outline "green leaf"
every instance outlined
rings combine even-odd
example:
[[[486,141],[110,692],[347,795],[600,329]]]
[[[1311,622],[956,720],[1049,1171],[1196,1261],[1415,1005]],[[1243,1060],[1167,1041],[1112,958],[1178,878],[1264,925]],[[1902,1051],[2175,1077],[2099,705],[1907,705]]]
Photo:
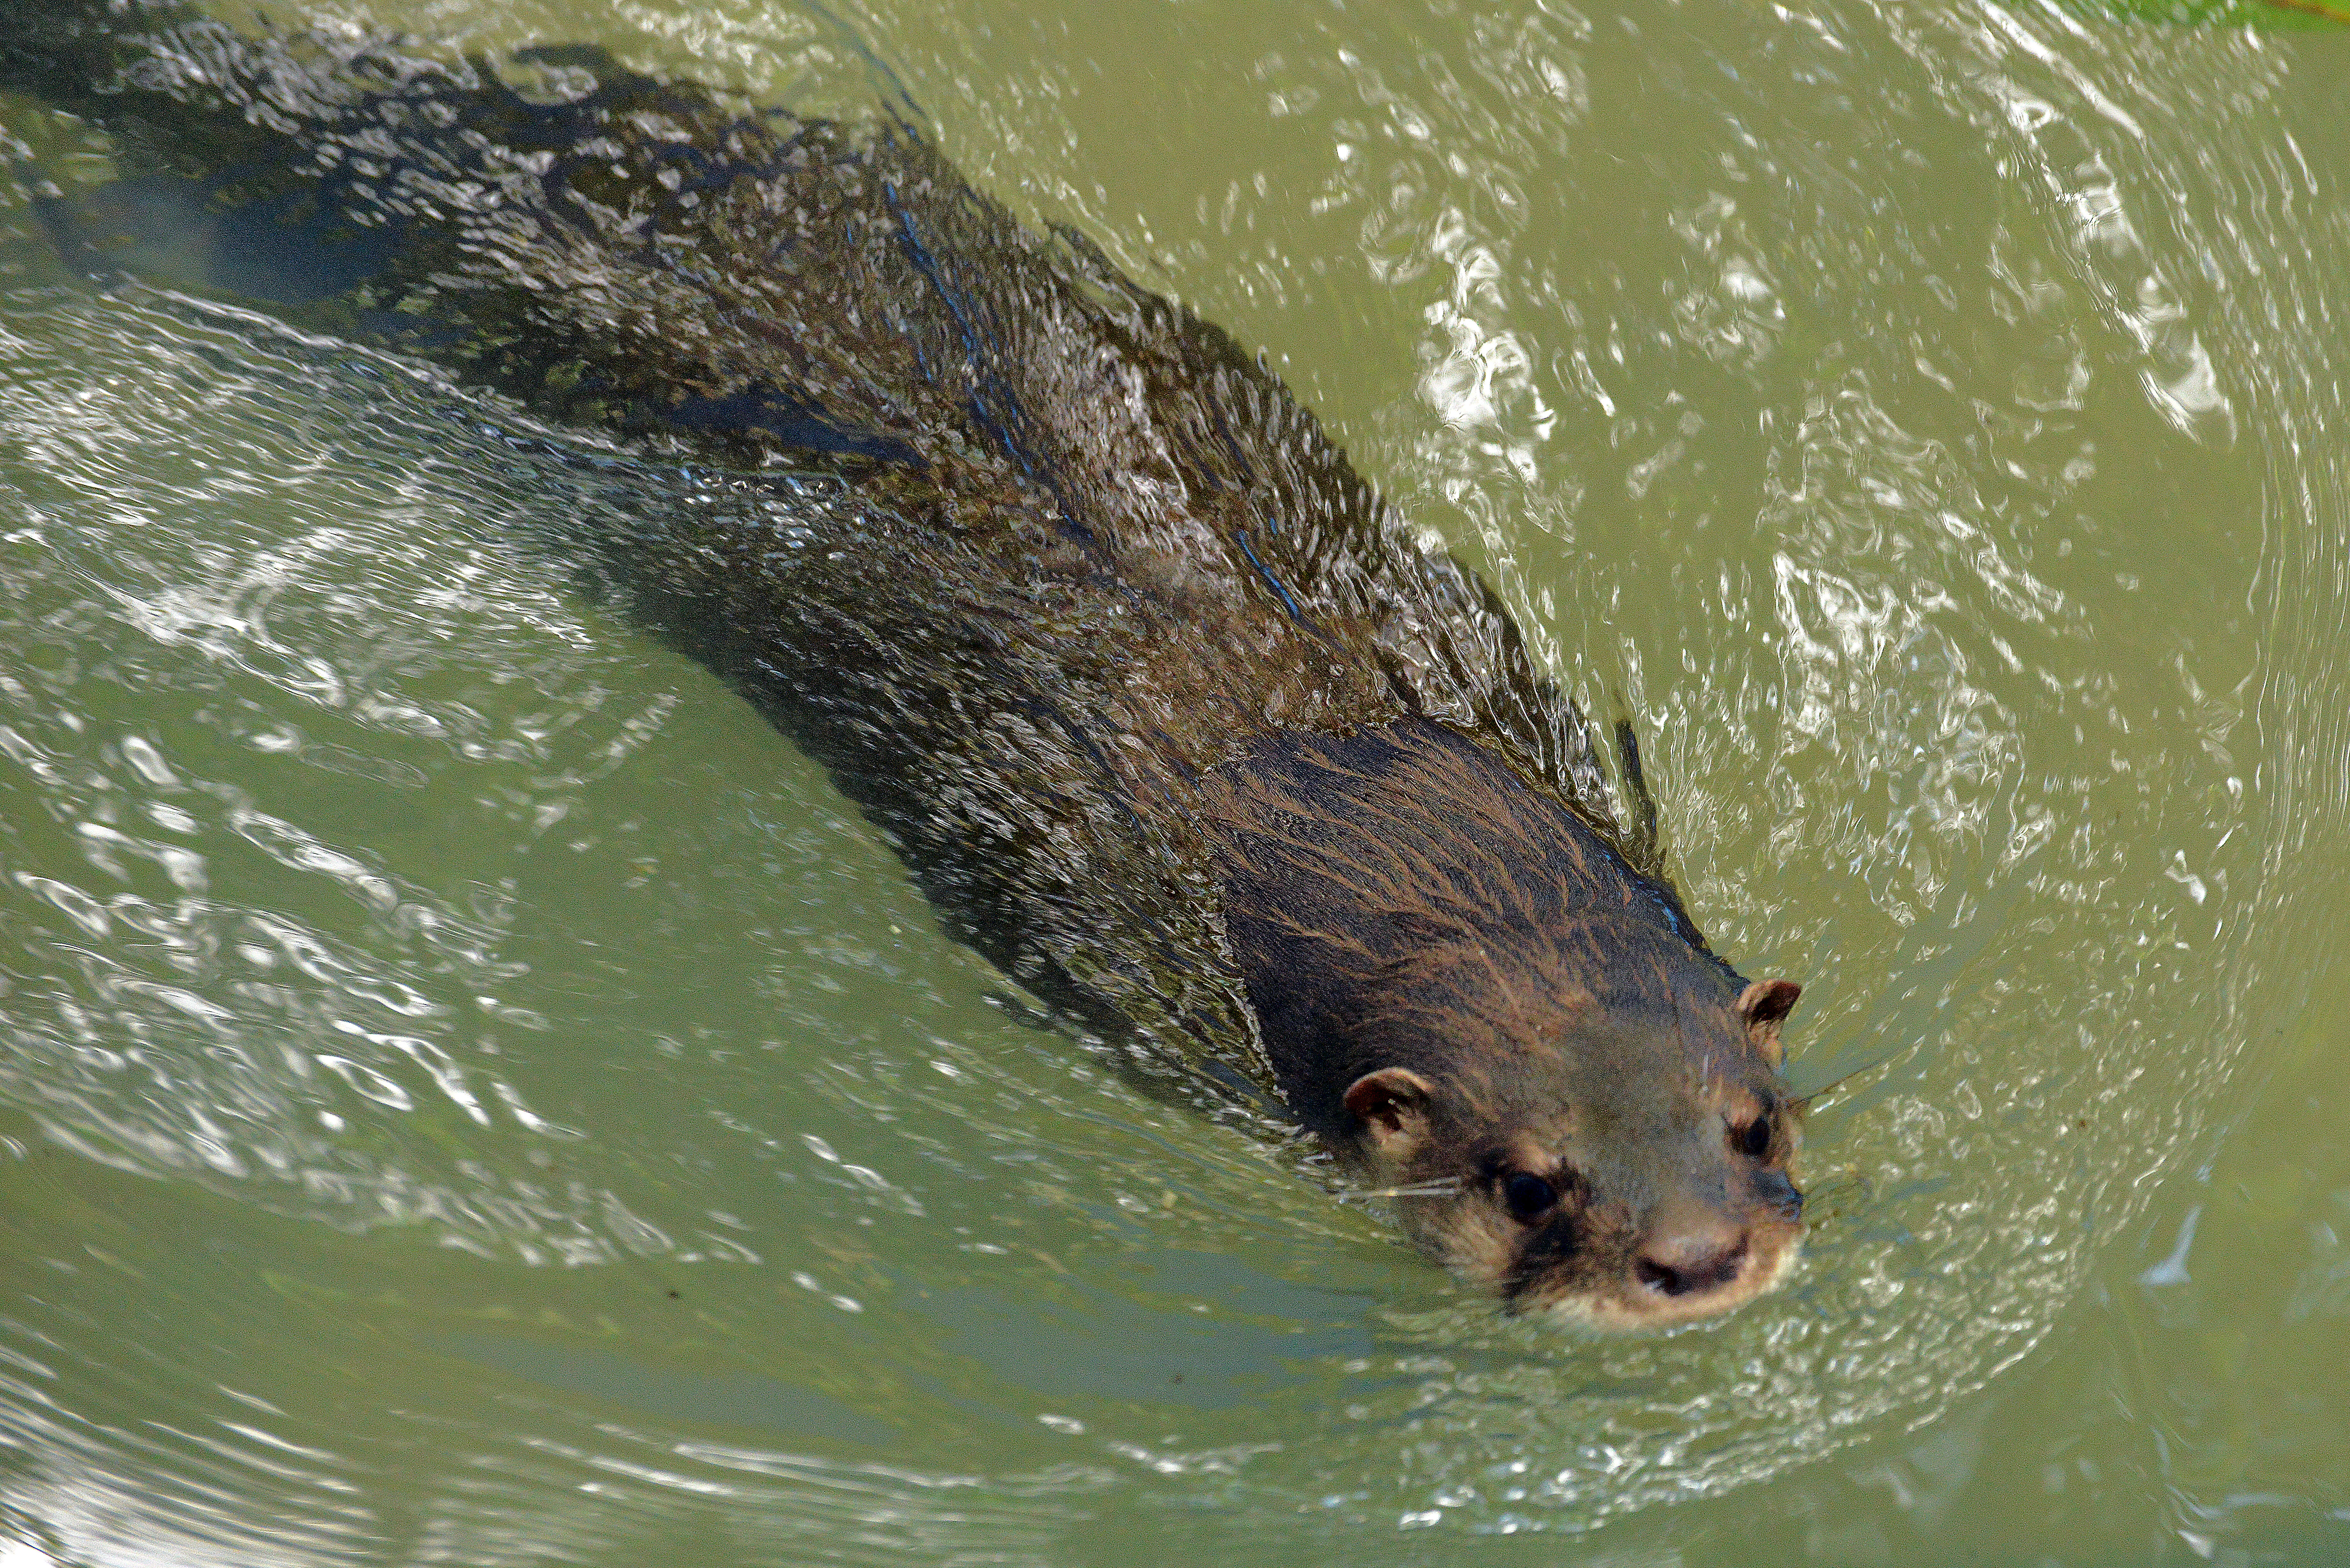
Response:
[[[2187,25],[2239,26],[2278,31],[2294,31],[2350,26],[2350,0],[2089,0],[2077,2],[2068,8],[2111,17]]]

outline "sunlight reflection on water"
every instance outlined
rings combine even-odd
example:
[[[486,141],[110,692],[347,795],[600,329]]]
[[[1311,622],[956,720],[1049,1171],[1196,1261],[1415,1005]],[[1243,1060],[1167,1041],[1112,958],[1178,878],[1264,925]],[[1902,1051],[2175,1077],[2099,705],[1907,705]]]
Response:
[[[1123,263],[1286,353],[1411,520],[1472,551],[1590,711],[1640,718],[1691,906],[1724,953],[1806,980],[1796,1074],[1840,1087],[1813,1117],[1809,1257],[1789,1289],[1720,1327],[1632,1344],[1572,1345],[1451,1292],[1281,1139],[1153,1100],[1079,1048],[987,1004],[994,979],[941,940],[868,829],[711,680],[603,616],[525,546],[605,509],[692,504],[695,486],[371,358],[140,289],[25,284],[0,299],[1,1123],[14,1164],[10,1256],[42,1273],[0,1316],[0,1423],[27,1459],[0,1491],[45,1546],[0,1547],[0,1562],[740,1561],[1058,1560],[1086,1529],[1230,1528],[1403,1557],[1460,1532],[1565,1531],[1763,1482],[1842,1447],[1927,1424],[2032,1353],[2211,1125],[2239,1059],[2290,992],[2306,857],[2334,854],[2343,806],[2340,392],[2322,345],[2343,309],[2342,220],[2277,103],[2286,54],[2257,35],[2096,26],[2054,11],[1467,11],[1409,36],[1362,17],[1238,24],[1193,115],[1251,139],[1132,220],[1085,171],[1122,155],[1083,48],[984,74],[1009,21],[877,10],[868,29],[976,175],[1085,223]],[[806,20],[748,6],[605,23],[651,51],[773,88],[771,56],[868,79]],[[2290,1284],[2300,1312],[2339,1308],[2337,1246]],[[16,207],[5,254],[38,280],[38,234]],[[542,26],[440,8],[430,33]]]

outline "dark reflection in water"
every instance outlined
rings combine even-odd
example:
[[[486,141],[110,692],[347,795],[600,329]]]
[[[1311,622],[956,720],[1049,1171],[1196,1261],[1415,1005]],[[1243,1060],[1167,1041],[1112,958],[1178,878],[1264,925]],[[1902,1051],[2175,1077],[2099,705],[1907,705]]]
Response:
[[[1206,913],[1233,831],[1206,775],[1288,735],[1440,718],[1476,731],[1510,763],[1610,827],[1587,726],[1531,666],[1512,621],[1446,555],[1417,547],[1280,382],[1219,331],[1125,279],[1082,237],[1024,230],[959,179],[910,125],[804,119],[642,76],[588,47],[527,52],[523,63],[556,73],[538,92],[322,32],[255,39],[159,0],[120,12],[44,7],[0,60],[21,88],[112,128],[125,161],[162,171],[120,200],[36,199],[69,255],[104,267],[119,225],[159,214],[138,193],[177,177],[208,213],[210,285],[244,278],[291,321],[432,358],[567,427],[623,434],[657,462],[728,477],[570,517],[550,548],[591,562],[615,595],[777,721],[889,835],[952,930],[1074,1018],[1109,1033],[1137,1024],[1269,1079],[1229,940]],[[255,276],[255,228],[317,255],[287,297]],[[321,300],[323,273],[357,280]]]
[[[2340,70],[2323,43],[1973,6],[1786,12],[1728,5],[1596,15],[1500,6],[1403,19],[1102,7],[1057,32],[977,7],[864,16],[963,167],[1274,352],[1409,520],[1478,554],[1553,670],[1603,712],[1620,691],[1651,733],[1671,846],[1693,906],[1723,949],[1814,978],[1797,1067],[1820,1083],[1876,1062],[1813,1117],[1814,1247],[1792,1289],[1715,1329],[1626,1345],[1561,1344],[1456,1298],[1271,1133],[1170,1107],[1010,1016],[825,781],[720,691],[556,579],[523,543],[733,494],[260,316],[73,281],[22,198],[0,213],[0,1212],[5,1527],[60,1562],[1063,1560],[1181,1542],[1243,1560],[1468,1555],[1498,1532],[1603,1530],[1596,1547],[1901,1560],[1886,1518],[1991,1555],[2323,1544],[2343,1439],[2301,1405],[2340,1386],[2339,1157],[2324,1104],[2343,797],[2341,321]],[[650,15],[622,47],[726,80],[815,80],[835,109],[868,91],[835,34],[778,11]],[[100,185],[102,142],[13,99],[0,123],[79,192]],[[559,39],[577,23],[445,11],[419,32]]]

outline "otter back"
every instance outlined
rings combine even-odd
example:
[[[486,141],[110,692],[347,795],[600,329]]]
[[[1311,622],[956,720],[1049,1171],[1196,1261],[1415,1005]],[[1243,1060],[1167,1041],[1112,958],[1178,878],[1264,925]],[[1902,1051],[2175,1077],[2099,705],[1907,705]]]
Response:
[[[644,618],[726,677],[812,752],[889,834],[952,929],[1083,1020],[1193,1043],[1277,1080],[1298,1116],[1350,1159],[1450,1184],[1452,1199],[1409,1222],[1453,1265],[1527,1302],[1572,1299],[1619,1315],[1713,1309],[1759,1287],[1787,1255],[1786,1117],[1768,1082],[1791,984],[1747,987],[1710,955],[1655,866],[1627,859],[1582,716],[1534,666],[1499,601],[1447,556],[1419,547],[1280,381],[1191,311],[1133,285],[1079,237],[1024,229],[900,121],[859,127],[735,108],[700,88],[648,79],[590,50],[556,51],[560,89],[527,96],[484,65],[315,36],[249,38],[168,0],[0,0],[0,78],[111,128],[126,184],[43,209],[68,252],[101,274],[135,262],[109,237],[137,211],[203,212],[238,267],[188,282],[246,296],[313,329],[427,358],[542,417],[710,473],[700,497],[565,547]],[[268,258],[307,257],[280,286]]]

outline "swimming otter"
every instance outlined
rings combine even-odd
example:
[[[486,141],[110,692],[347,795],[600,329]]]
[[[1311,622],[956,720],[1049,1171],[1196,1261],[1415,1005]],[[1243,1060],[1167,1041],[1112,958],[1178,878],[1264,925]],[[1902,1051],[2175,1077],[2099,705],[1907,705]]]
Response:
[[[130,175],[112,190],[46,203],[57,234],[95,271],[109,267],[109,209],[197,197],[215,275],[299,324],[432,359],[543,416],[712,471],[696,501],[617,535],[571,541],[630,607],[759,703],[889,834],[951,929],[1072,1016],[1244,1064],[1347,1164],[1391,1188],[1419,1243],[1511,1304],[1612,1328],[1658,1325],[1724,1311],[1770,1287],[1795,1254],[1801,1199],[1786,1176],[1795,1119],[1774,1075],[1793,982],[1746,982],[1705,947],[1644,836],[1614,828],[1586,721],[1534,668],[1498,600],[1448,557],[1416,547],[1281,382],[1187,309],[1132,285],[1079,235],[1030,231],[968,186],[903,122],[858,127],[732,108],[706,89],[650,80],[590,51],[537,51],[528,92],[487,68],[310,36],[250,39],[167,0],[0,0],[0,80],[109,128]],[[298,265],[238,269],[237,257],[263,248]]]

